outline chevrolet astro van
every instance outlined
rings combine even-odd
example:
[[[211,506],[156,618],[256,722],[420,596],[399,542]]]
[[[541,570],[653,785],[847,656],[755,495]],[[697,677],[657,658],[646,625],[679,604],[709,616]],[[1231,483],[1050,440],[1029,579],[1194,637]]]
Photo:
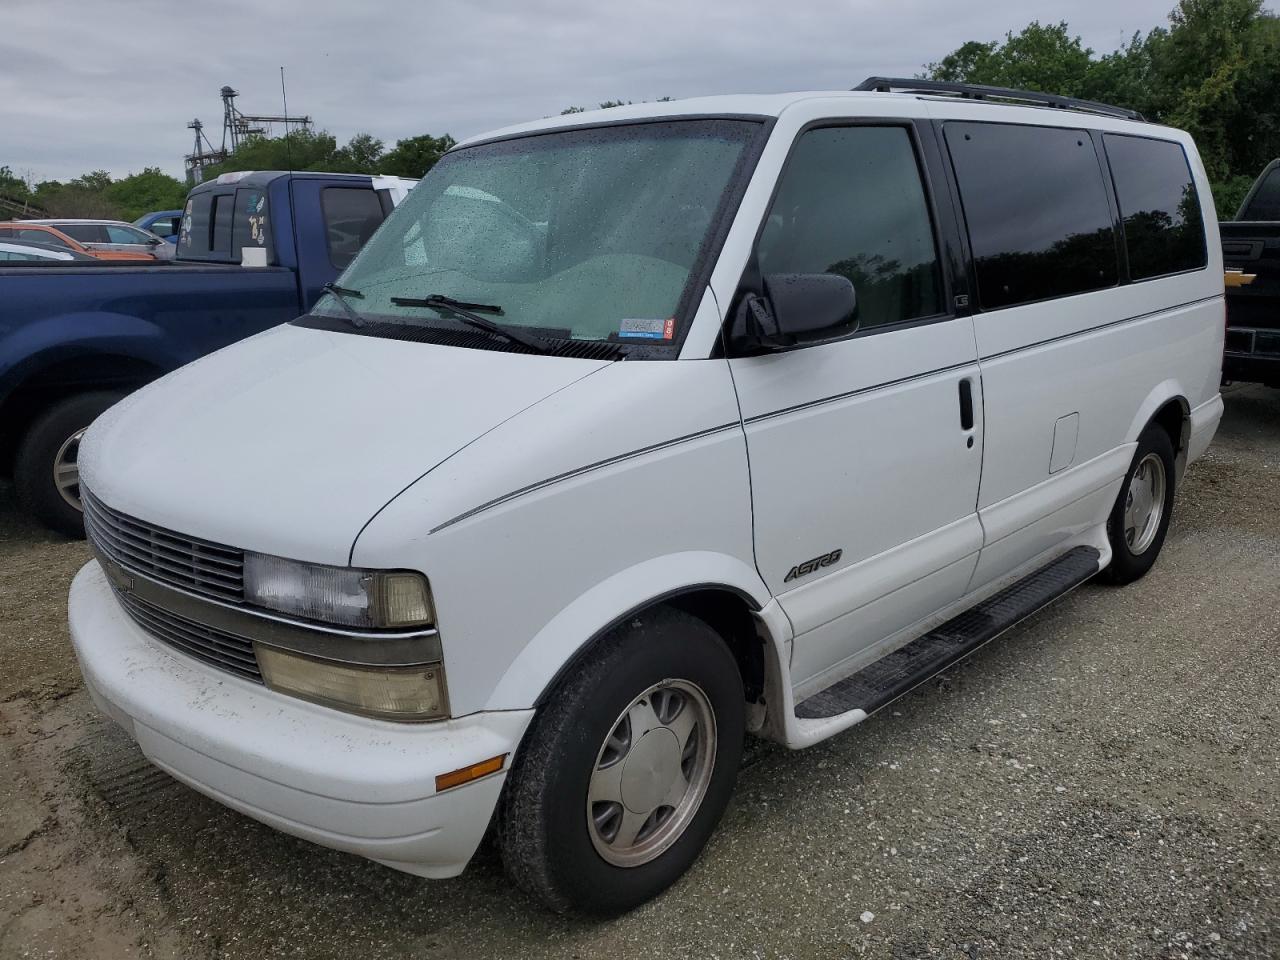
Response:
[[[551,909],[601,915],[623,912],[672,885],[697,857],[727,806],[746,733],[801,748],[842,732],[1079,584],[1096,577],[1120,585],[1145,575],[1161,551],[1182,473],[1208,446],[1222,414],[1223,273],[1210,187],[1190,136],[1110,106],[1015,91],[875,78],[853,92],[725,97],[630,106],[543,120],[475,138],[446,153],[307,315],[194,362],[121,401],[89,429],[80,451],[87,531],[96,557],[73,580],[70,629],[88,690],[159,768],[220,802],[288,833],[428,878],[458,875],[491,827],[510,877]]]

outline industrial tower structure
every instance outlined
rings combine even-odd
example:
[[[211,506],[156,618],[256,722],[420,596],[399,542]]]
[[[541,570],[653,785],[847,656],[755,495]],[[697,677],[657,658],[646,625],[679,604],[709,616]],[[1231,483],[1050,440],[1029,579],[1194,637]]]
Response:
[[[194,132],[193,152],[184,158],[188,183],[195,184],[202,181],[205,167],[223,162],[250,137],[270,135],[277,125],[282,125],[284,134],[300,130],[310,130],[313,121],[310,116],[266,115],[250,115],[240,112],[235,103],[239,91],[225,85],[220,91],[224,112],[224,120],[221,146],[215,149],[203,130],[203,123],[197,118],[186,125]]]

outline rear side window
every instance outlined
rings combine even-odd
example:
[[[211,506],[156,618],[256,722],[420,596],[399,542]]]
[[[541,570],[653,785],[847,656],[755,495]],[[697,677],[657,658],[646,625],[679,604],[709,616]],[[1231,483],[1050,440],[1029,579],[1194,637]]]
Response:
[[[213,213],[212,236],[210,250],[215,253],[229,253],[231,249],[232,223],[232,213],[234,201],[234,194],[220,194],[215,197]]]
[[[979,300],[985,310],[1082,293],[1115,285],[1118,281],[1116,241],[1102,170],[1090,135],[1081,130],[993,123],[948,122],[943,128],[957,178],[977,275]]]
[[[258,247],[270,249],[269,217],[265,190],[244,187],[235,193],[235,214],[232,245],[233,259],[241,259],[245,247]]]
[[[202,193],[193,196],[188,199],[182,220],[178,245],[180,257],[197,258],[206,256],[209,252],[209,232],[212,201],[212,193]]]
[[[381,204],[375,191],[368,188],[328,187],[321,191],[321,203],[331,264],[340,271],[347,266],[383,221],[384,215]]]
[[[1267,175],[1238,219],[1248,221],[1280,221],[1280,166],[1275,166]]]
[[[1202,268],[1208,263],[1200,202],[1183,149],[1178,143],[1131,136],[1106,134],[1103,138],[1123,222],[1123,231],[1131,279],[1140,280]]]
[[[13,235],[15,239],[24,240],[52,245],[62,248],[70,248],[68,243],[59,235],[47,231],[30,229],[17,229]]]
[[[59,227],[63,233],[82,243],[106,243],[135,242],[111,239],[103,225],[97,224],[66,224]]]
[[[757,246],[760,273],[832,273],[846,276],[855,287],[860,325],[866,329],[942,313],[942,286],[931,218],[911,138],[905,127],[852,126],[814,129],[802,135],[791,154]]]

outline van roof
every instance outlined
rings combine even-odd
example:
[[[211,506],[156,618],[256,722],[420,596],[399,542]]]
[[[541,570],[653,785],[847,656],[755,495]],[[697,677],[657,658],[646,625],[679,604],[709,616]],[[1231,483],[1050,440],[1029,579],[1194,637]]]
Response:
[[[927,82],[874,77],[865,82],[882,86],[851,90],[819,90],[769,94],[736,94],[640,103],[560,115],[489,131],[460,141],[461,146],[528,133],[635,120],[705,116],[777,117],[790,107],[805,101],[817,99],[851,101],[904,97],[952,103],[961,102],[978,116],[992,112],[992,119],[1015,107],[1073,116],[1075,124],[1088,117],[1090,126],[1139,125],[1152,129],[1136,112],[1104,104],[1031,92],[958,84],[931,84]]]

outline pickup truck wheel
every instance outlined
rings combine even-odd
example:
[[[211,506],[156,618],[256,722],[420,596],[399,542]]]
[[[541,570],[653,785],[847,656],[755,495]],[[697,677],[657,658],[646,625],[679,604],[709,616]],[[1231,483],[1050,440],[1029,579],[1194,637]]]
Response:
[[[632,909],[671,886],[693,863],[720,819],[736,779],[745,724],[742,682],[735,660],[717,633],[701,620],[673,608],[657,607],[635,616],[606,636],[550,694],[531,724],[504,789],[497,820],[498,844],[508,875],[527,892],[555,911],[608,917]]]
[[[14,466],[14,481],[19,499],[28,511],[47,526],[70,537],[84,538],[84,530],[77,461],[80,438],[94,419],[125,395],[118,392],[101,391],[76,395],[55,403],[34,420],[19,443]]]
[[[1162,547],[1172,517],[1175,470],[1174,449],[1168,433],[1157,424],[1151,424],[1142,432],[1134,457],[1108,521],[1107,530],[1113,557],[1103,576],[1106,581],[1119,585],[1130,583],[1144,576],[1154,564]]]

